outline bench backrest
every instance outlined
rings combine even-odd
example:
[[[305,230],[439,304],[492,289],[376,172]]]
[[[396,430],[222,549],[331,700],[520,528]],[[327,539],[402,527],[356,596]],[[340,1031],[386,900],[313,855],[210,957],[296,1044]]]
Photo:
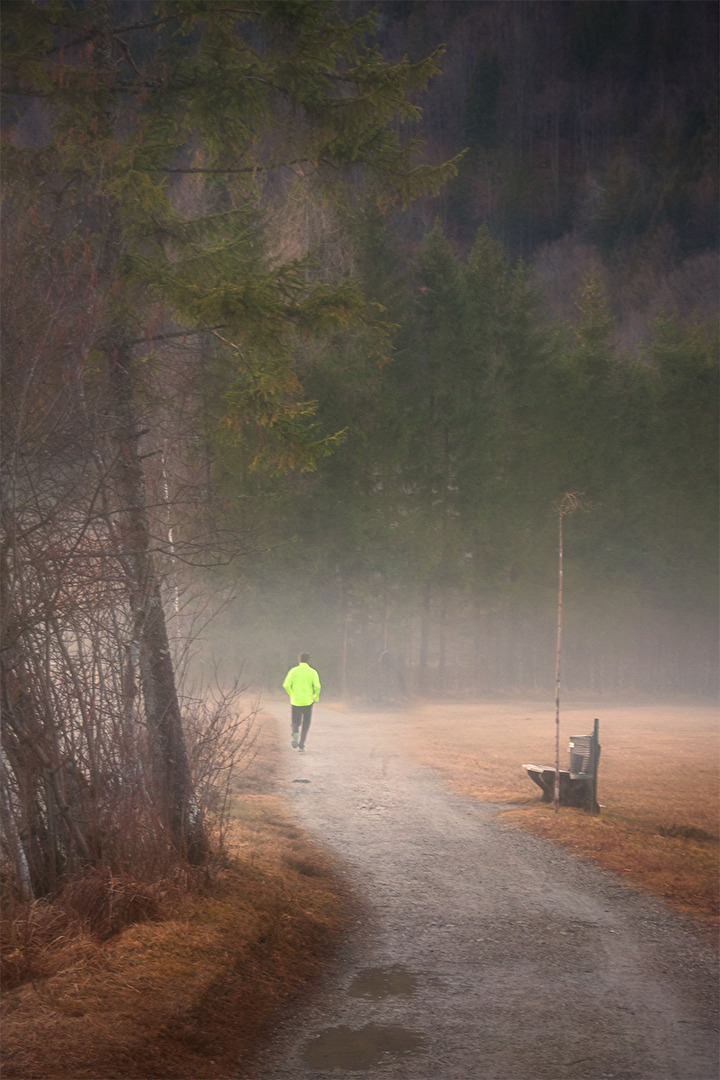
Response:
[[[569,773],[574,774],[589,774],[593,772],[597,750],[597,738],[593,735],[586,735],[582,736],[570,736],[569,745]]]

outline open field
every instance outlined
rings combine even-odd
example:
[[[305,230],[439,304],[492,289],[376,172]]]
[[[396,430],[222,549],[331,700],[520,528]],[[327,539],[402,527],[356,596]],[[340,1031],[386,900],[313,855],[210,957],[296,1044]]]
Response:
[[[471,703],[427,704],[388,720],[417,761],[441,772],[459,792],[481,800],[511,805],[502,813],[514,823],[563,844],[624,876],[631,883],[662,895],[673,907],[694,914],[709,928],[717,927],[720,873],[718,836],[720,832],[720,739],[717,708],[706,704],[688,706],[653,704],[593,707],[575,703],[562,708],[560,730],[560,768],[567,768],[569,736],[591,733],[594,717],[599,716],[601,751],[598,786],[599,817],[564,807],[556,815],[552,805],[540,803],[540,792],[523,769],[521,764],[555,765],[555,706],[523,701]]]

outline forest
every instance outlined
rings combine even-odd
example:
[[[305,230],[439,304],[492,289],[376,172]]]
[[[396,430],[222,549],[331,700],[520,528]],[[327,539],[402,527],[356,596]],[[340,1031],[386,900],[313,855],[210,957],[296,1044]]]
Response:
[[[321,0],[92,0],[4,1],[3,16],[2,530],[0,575],[3,755],[0,782],[4,853],[19,895],[45,895],[78,866],[206,858],[213,820],[253,722],[237,709],[242,688],[276,690],[300,650],[310,651],[328,696],[387,702],[417,696],[552,694],[560,508],[570,494],[578,509],[564,521],[565,685],[586,695],[714,696],[717,685],[717,5],[704,2],[328,2]]]
[[[287,659],[306,646],[312,649],[336,693],[391,699],[407,692],[454,694],[548,690],[554,673],[557,503],[568,492],[581,494],[581,513],[567,523],[565,681],[579,693],[715,694],[717,683],[717,9],[705,3],[405,2],[380,4],[378,38],[386,56],[418,58],[443,43],[442,73],[421,100],[427,160],[461,160],[439,194],[384,217],[366,209],[341,239],[317,205],[310,226],[327,265],[348,265],[369,301],[380,304],[387,334],[377,360],[357,330],[325,340],[323,353],[297,355],[297,366],[324,433],[343,432],[342,441],[313,473],[251,477],[241,460],[223,460],[225,494],[244,493],[232,521],[258,539],[254,555],[240,564],[237,600],[210,641],[231,671],[244,661],[263,684],[274,688]]]

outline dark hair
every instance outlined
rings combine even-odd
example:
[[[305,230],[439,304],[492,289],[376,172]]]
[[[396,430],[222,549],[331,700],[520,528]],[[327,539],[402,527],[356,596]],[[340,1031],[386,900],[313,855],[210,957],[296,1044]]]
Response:
[[[301,663],[305,662],[309,662],[310,658],[310,654],[305,652],[304,652],[299,655],[299,662]]]

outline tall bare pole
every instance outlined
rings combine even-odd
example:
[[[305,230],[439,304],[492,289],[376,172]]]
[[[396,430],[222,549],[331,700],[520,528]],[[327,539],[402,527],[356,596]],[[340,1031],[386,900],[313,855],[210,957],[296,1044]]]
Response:
[[[563,499],[555,506],[558,516],[558,597],[557,620],[556,671],[556,694],[555,698],[556,712],[556,749],[554,799],[554,810],[557,814],[559,810],[560,786],[560,702],[561,680],[562,638],[563,591],[563,517],[575,511],[579,505],[579,499],[576,494],[566,493]]]

